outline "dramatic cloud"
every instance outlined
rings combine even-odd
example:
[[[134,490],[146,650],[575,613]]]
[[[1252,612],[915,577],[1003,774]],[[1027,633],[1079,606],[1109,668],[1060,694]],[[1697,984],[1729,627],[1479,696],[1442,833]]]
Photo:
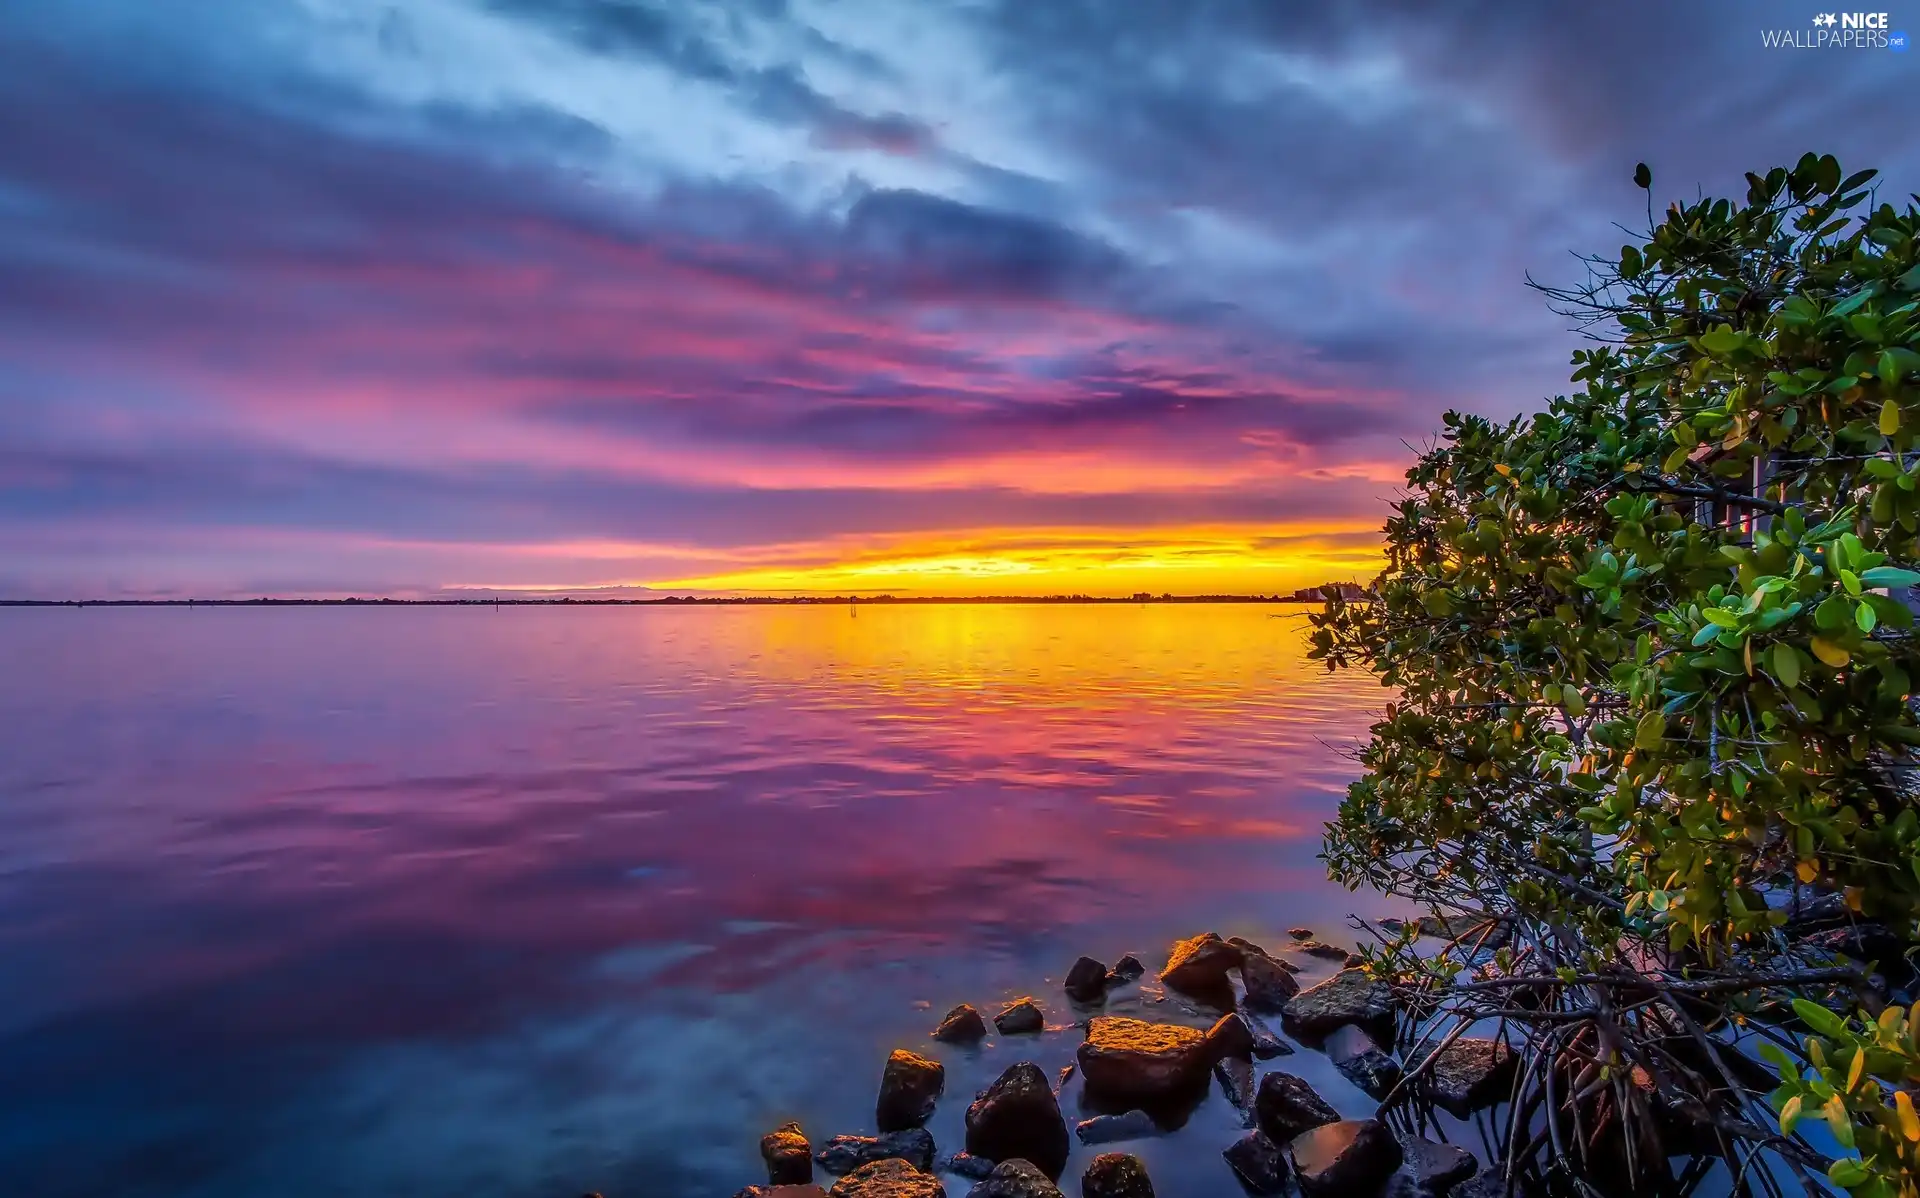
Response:
[[[1367,569],[1368,539],[1400,466],[1448,405],[1509,412],[1563,387],[1569,336],[1523,284],[1571,270],[1569,251],[1611,247],[1645,202],[1628,180],[1634,160],[1651,161],[1662,195],[1737,187],[1739,175],[1817,149],[1884,170],[1895,197],[1920,182],[1920,153],[1901,125],[1915,65],[1897,53],[1764,50],[1760,29],[1805,24],[1785,1],[1555,10],[1537,6],[1014,3],[906,6],[766,0],[278,0],[250,5],[105,1],[1,11],[0,262],[0,590],[10,594],[344,592],[662,584],[726,588],[1129,590],[1276,589]]]

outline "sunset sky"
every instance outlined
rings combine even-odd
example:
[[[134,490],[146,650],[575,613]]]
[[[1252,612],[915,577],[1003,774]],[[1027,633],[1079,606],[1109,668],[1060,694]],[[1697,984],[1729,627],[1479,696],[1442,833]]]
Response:
[[[1375,530],[1409,456],[1449,405],[1505,414],[1562,389],[1572,336],[1523,284],[1570,277],[1572,250],[1611,250],[1645,209],[1633,163],[1652,163],[1659,198],[1741,188],[1740,175],[1822,150],[1887,173],[1890,200],[1920,186],[1920,54],[1763,49],[1762,28],[1808,28],[1813,7],[1773,0],[1593,4],[820,0],[9,0],[0,24],[0,597],[423,595],[634,587],[687,591],[966,593],[1266,592],[1371,573]],[[1890,21],[1920,31],[1920,8]]]

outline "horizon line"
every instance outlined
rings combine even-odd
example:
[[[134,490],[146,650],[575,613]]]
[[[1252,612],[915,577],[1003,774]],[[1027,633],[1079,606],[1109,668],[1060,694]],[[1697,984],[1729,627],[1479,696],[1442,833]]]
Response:
[[[418,599],[343,597],[159,598],[16,599],[0,598],[0,607],[199,607],[324,606],[384,607],[407,606],[598,606],[980,604],[1057,603],[1080,604],[1171,603],[1316,603],[1324,600],[1292,594],[1229,594],[1096,596],[1078,593],[1046,595],[929,596],[852,594],[789,596],[723,596],[669,595],[647,598],[577,597],[426,598]]]

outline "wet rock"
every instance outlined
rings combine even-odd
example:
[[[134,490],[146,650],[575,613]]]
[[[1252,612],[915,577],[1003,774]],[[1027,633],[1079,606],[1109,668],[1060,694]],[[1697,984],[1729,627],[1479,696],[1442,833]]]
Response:
[[[1069,1149],[1067,1128],[1055,1097],[1040,1069],[1028,1061],[1010,1067],[966,1110],[966,1152],[998,1162],[1019,1158],[1031,1162],[1052,1178],[1057,1178],[1064,1168]]]
[[[1223,1156],[1246,1190],[1254,1195],[1277,1195],[1285,1192],[1289,1175],[1287,1160],[1281,1148],[1262,1132],[1253,1130],[1224,1151]]]
[[[1112,1016],[1099,1016],[1090,1021],[1087,1038],[1078,1049],[1079,1066],[1088,1092],[1101,1102],[1149,1105],[1176,1101],[1181,1095],[1204,1088],[1206,1071],[1213,1057],[1209,1055],[1208,1034],[1191,1027]]]
[[[1154,1198],[1154,1191],[1144,1165],[1136,1156],[1123,1153],[1107,1153],[1097,1156],[1089,1165],[1083,1175],[1081,1189],[1082,1198]]]
[[[891,1053],[884,1069],[876,1109],[876,1127],[882,1133],[899,1131],[922,1126],[932,1114],[944,1088],[944,1065],[905,1050],[896,1049]]]
[[[1453,1188],[1448,1198],[1511,1198],[1530,1192],[1524,1186],[1510,1188],[1500,1167],[1494,1164],[1486,1168],[1469,1180]]]
[[[1344,961],[1351,954],[1348,949],[1315,940],[1309,940],[1289,946],[1292,950],[1307,955],[1329,960]]]
[[[1285,1144],[1310,1129],[1339,1121],[1340,1115],[1303,1079],[1284,1072],[1274,1071],[1261,1078],[1255,1102],[1256,1120],[1261,1131],[1277,1144]]]
[[[1484,1038],[1461,1037],[1437,1052],[1431,1065],[1419,1080],[1435,1103],[1457,1117],[1466,1118],[1473,1110],[1499,1102],[1509,1094],[1516,1060],[1509,1046],[1503,1042]]]
[[[1031,997],[1023,997],[1007,1005],[994,1019],[995,1027],[1003,1034],[1039,1033],[1044,1027],[1044,1015],[1041,1009]]]
[[[1218,1019],[1205,1035],[1205,1048],[1209,1062],[1231,1057],[1252,1058],[1254,1050],[1254,1036],[1245,1018],[1237,1012],[1232,1012]]]
[[[1349,952],[1344,959],[1344,965],[1349,968],[1358,968],[1366,965],[1366,958],[1360,954]]]
[[[1422,936],[1450,941],[1459,941],[1468,946],[1477,946],[1486,950],[1494,950],[1505,944],[1510,934],[1505,921],[1479,914],[1463,913],[1448,916],[1424,915],[1419,918],[1416,925]]]
[[[1366,1198],[1376,1193],[1401,1164],[1402,1152],[1399,1142],[1385,1125],[1371,1119],[1342,1121],[1317,1127],[1294,1138],[1289,1144],[1287,1152],[1305,1198]]]
[[[962,1151],[941,1159],[936,1166],[936,1171],[949,1173],[972,1180],[981,1180],[990,1175],[995,1167],[994,1162]]]
[[[1013,1159],[998,1163],[989,1176],[970,1189],[966,1198],[1062,1198],[1061,1192],[1049,1177],[1025,1159]]]
[[[830,1198],[946,1198],[945,1187],[936,1177],[899,1158],[890,1158],[863,1165],[837,1181],[829,1192]]]
[[[1133,954],[1127,954],[1120,959],[1106,975],[1105,982],[1109,988],[1135,980],[1144,975],[1146,971],[1144,964]]]
[[[1394,1008],[1394,999],[1391,986],[1360,970],[1348,969],[1303,990],[1288,1002],[1284,1017],[1284,1025],[1300,1034],[1315,1037],[1323,1036],[1346,1024],[1355,1024],[1377,1030],[1382,1025],[1389,1027]]]
[[[746,1187],[736,1193],[734,1198],[827,1198],[827,1192],[817,1185],[809,1183],[786,1185],[758,1185]],[[589,1194],[583,1198],[600,1198],[599,1194]]]
[[[1314,933],[1311,928],[1303,927],[1294,927],[1287,930],[1290,937],[1297,941],[1308,941],[1313,939]]]
[[[1397,917],[1387,916],[1378,918],[1374,922],[1380,929],[1389,933],[1396,934],[1403,930],[1407,925],[1407,921]]]
[[[1081,1144],[1092,1145],[1153,1136],[1159,1134],[1159,1128],[1146,1112],[1135,1109],[1124,1114],[1098,1116],[1075,1124],[1075,1133]]]
[[[1252,1126],[1256,1088],[1255,1070],[1251,1061],[1235,1058],[1227,1058],[1214,1064],[1214,1074],[1230,1104],[1241,1112],[1243,1126]]]
[[[1073,1063],[1069,1063],[1058,1071],[1054,1088],[1056,1095],[1060,1092],[1075,1073],[1077,1066]]]
[[[935,1147],[931,1134],[922,1128],[914,1128],[874,1137],[845,1135],[831,1137],[815,1155],[815,1161],[823,1171],[836,1175],[848,1174],[865,1165],[890,1159],[904,1160],[923,1172],[931,1168]]]
[[[1397,1061],[1383,1049],[1359,1026],[1347,1025],[1336,1030],[1326,1041],[1325,1051],[1342,1075],[1376,1100],[1383,1099],[1401,1077],[1401,1069]]]
[[[1075,1001],[1085,1003],[1095,1002],[1104,996],[1106,985],[1107,968],[1101,961],[1082,955],[1069,969],[1064,980],[1064,988],[1068,996]]]
[[[1176,942],[1170,949],[1168,960],[1161,973],[1162,981],[1169,987],[1195,996],[1210,996],[1224,989],[1230,991],[1228,972],[1238,966],[1243,955],[1242,950],[1223,941],[1217,934],[1210,932],[1190,939]]]
[[[1415,1181],[1425,1194],[1441,1198],[1461,1183],[1473,1178],[1479,1170],[1478,1161],[1471,1153],[1455,1145],[1442,1143],[1405,1133],[1397,1133],[1405,1164]]]
[[[801,1185],[812,1181],[813,1160],[811,1148],[798,1123],[789,1121],[761,1138],[760,1151],[768,1170],[770,1185],[775,1186]]]
[[[1226,943],[1241,950],[1243,954],[1251,954],[1263,956],[1271,955],[1263,947],[1242,937],[1235,936],[1227,939]]]
[[[934,1039],[945,1042],[968,1044],[975,1043],[984,1038],[986,1034],[985,1022],[979,1011],[970,1005],[964,1003],[950,1010],[932,1034]]]
[[[1299,992],[1300,986],[1293,974],[1270,956],[1248,952],[1244,954],[1239,969],[1245,992],[1245,1003],[1254,1009],[1277,1013],[1284,1010],[1287,1001]]]
[[[1253,1055],[1256,1059],[1265,1060],[1293,1054],[1294,1048],[1275,1035],[1267,1025],[1249,1011],[1242,1011],[1238,1013],[1251,1034]]]

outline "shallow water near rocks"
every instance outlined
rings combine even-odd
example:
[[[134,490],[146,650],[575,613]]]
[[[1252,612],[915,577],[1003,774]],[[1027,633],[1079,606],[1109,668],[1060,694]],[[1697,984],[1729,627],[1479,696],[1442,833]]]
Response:
[[[561,609],[68,609],[0,611],[0,1045],[0,1181],[34,1196],[576,1195],[713,1195],[764,1179],[758,1137],[791,1117],[814,1139],[870,1130],[886,1052],[904,1046],[947,1063],[947,1091],[930,1125],[942,1153],[960,1149],[965,1103],[1009,1063],[1030,1058],[1055,1077],[1081,1039],[1061,978],[1082,952],[1110,963],[1129,950],[1157,968],[1171,940],[1209,929],[1279,947],[1297,923],[1349,944],[1342,917],[1397,906],[1329,884],[1314,853],[1354,766],[1346,757],[1385,700],[1371,678],[1326,674],[1303,658],[1301,608],[1259,605]],[[1236,1193],[1220,1154],[1242,1131],[1216,1087],[1176,1134],[1073,1151],[1065,1189],[1099,1150],[1139,1152],[1164,1194]],[[928,1038],[940,1014],[964,1000],[985,1011],[1027,992],[1047,1007],[1049,1030],[960,1050]],[[1317,1052],[1263,1063],[1306,1076],[1345,1114],[1374,1107]],[[1207,1024],[1149,978],[1115,991],[1107,1010]],[[1081,1117],[1077,1077],[1061,1093],[1070,1121]],[[1338,965],[1298,956],[1308,982]]]

